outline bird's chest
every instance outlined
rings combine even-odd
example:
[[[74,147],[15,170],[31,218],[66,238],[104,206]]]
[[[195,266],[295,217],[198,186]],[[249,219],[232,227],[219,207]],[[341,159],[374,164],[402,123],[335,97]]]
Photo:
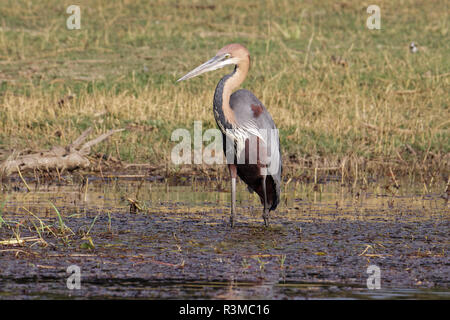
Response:
[[[224,132],[222,132],[223,146],[224,155],[228,164],[234,163],[239,165],[243,164],[248,165],[258,165],[266,162],[267,158],[266,145],[265,141],[258,136],[239,128],[232,129],[228,129]]]

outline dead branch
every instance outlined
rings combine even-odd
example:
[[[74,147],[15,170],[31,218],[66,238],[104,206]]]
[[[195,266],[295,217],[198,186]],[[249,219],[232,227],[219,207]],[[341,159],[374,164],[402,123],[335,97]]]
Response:
[[[88,128],[75,140],[69,145],[65,147],[57,146],[53,147],[51,150],[23,155],[15,152],[8,157],[4,162],[0,164],[0,176],[10,176],[12,173],[39,170],[46,171],[56,170],[61,173],[65,170],[74,170],[80,168],[89,168],[90,162],[87,156],[91,149],[91,147],[103,141],[113,134],[125,130],[123,129],[119,129],[111,130],[81,145],[92,130],[92,128]]]
[[[81,147],[79,152],[84,155],[88,155],[90,151],[91,147],[101,142],[106,139],[114,133],[123,131],[125,129],[114,129],[116,130],[111,130],[86,143]]]
[[[70,148],[74,148],[74,149],[78,148],[81,144],[87,137],[91,132],[92,131],[92,127],[90,127],[84,131],[75,141],[73,141],[71,145],[69,145]]]

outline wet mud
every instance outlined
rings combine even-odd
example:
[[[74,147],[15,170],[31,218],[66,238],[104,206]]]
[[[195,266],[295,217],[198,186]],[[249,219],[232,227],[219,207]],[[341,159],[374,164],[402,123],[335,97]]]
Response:
[[[139,181],[92,179],[88,185],[62,184],[58,186],[43,186],[29,192],[20,188],[2,194],[0,200],[0,299],[72,298],[241,299],[384,298],[417,298],[450,299],[450,262],[448,257],[450,214],[448,203],[438,192],[423,194],[413,187],[402,192],[390,193],[375,184],[360,189],[331,182],[318,187],[310,184],[292,184],[286,188],[280,207],[272,214],[270,227],[265,228],[261,217],[262,209],[256,195],[251,195],[240,183],[237,207],[237,220],[235,228],[229,228],[230,197],[226,183],[210,182],[176,186],[158,179]],[[369,290],[366,283],[371,275],[367,271],[372,264],[380,268],[380,289]],[[66,271],[71,264],[80,267],[80,289],[68,289],[67,282],[72,273]]]

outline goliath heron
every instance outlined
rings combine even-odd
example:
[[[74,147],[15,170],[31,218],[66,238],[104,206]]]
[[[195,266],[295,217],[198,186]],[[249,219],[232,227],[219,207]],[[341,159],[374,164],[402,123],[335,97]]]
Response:
[[[228,65],[235,65],[234,71],[221,79],[216,87],[213,102],[213,109],[216,122],[222,133],[223,139],[223,146],[231,177],[231,208],[230,225],[234,227],[236,194],[236,177],[238,176],[247,184],[250,192],[255,191],[259,196],[264,207],[263,216],[265,226],[269,225],[269,211],[275,210],[280,200],[280,189],[282,166],[278,131],[271,116],[261,102],[249,90],[241,89],[232,93],[245,79],[250,66],[250,58],[249,51],[243,46],[239,44],[229,44],[218,51],[214,57],[183,76],[178,81],[186,80],[206,72],[218,69]]]

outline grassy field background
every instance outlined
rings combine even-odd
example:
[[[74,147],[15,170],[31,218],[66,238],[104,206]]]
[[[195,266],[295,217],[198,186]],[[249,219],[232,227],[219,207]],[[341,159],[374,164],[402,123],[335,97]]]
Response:
[[[66,29],[67,9],[71,1],[0,1],[0,161],[14,150],[41,150],[56,145],[67,145],[90,125],[98,135],[113,127],[128,129],[96,147],[95,151],[116,156],[127,162],[161,164],[169,161],[171,148],[177,143],[170,141],[172,131],[177,128],[193,129],[193,120],[203,121],[203,129],[216,128],[212,112],[212,96],[218,80],[232,69],[221,70],[181,83],[175,83],[176,79],[211,57],[224,45],[234,42],[243,43],[251,51],[252,63],[250,74],[242,86],[255,93],[270,111],[281,133],[283,160],[293,167],[340,166],[345,159],[349,166],[362,163],[365,168],[385,173],[389,168],[406,173],[427,171],[447,179],[450,163],[450,42],[449,1],[375,1],[381,7],[381,31],[366,28],[367,8],[374,1],[239,1],[235,0],[215,1],[78,1],[81,11],[81,30]],[[413,41],[419,46],[418,54],[409,53],[409,45]]]

